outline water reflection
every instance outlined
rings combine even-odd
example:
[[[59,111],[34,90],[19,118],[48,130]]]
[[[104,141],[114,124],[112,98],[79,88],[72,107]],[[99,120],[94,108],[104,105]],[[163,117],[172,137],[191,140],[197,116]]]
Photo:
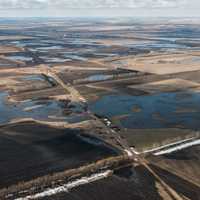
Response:
[[[65,109],[67,109],[65,103],[63,102],[48,99],[46,100],[33,100],[35,101],[30,100],[23,102],[15,104],[8,104],[7,100],[8,94],[5,92],[0,92],[0,124],[6,123],[14,119],[21,118],[32,118],[37,120],[52,121],[64,121],[72,123],[74,123],[82,121],[89,119],[89,116],[84,115],[84,113],[73,114],[72,112],[68,111],[70,113],[66,113]]]
[[[200,128],[199,118],[200,120],[200,93],[187,93],[182,92],[180,93],[163,93],[147,96],[133,96],[125,94],[114,94],[105,96],[95,102],[91,103],[90,107],[95,113],[112,118],[117,116],[126,115],[120,119],[120,123],[127,128],[167,128],[178,127],[196,129]],[[134,112],[136,107],[139,108],[138,112]]]

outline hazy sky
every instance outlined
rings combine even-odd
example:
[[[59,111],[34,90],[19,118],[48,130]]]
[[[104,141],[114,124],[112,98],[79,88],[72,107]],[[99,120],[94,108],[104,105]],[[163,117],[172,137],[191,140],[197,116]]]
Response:
[[[18,16],[67,16],[192,16],[200,16],[200,0],[0,0],[0,16],[9,16],[13,17]]]

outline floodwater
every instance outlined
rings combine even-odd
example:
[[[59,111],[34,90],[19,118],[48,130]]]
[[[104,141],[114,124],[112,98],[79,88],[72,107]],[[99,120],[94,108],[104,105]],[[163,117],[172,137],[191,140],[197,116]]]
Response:
[[[95,81],[101,81],[108,80],[113,78],[113,75],[106,75],[102,74],[98,74],[96,75],[92,75],[85,79],[88,81],[92,81],[90,82]]]
[[[76,115],[65,114],[65,110],[64,112],[65,107],[64,103],[57,101],[52,100],[48,100],[38,101],[40,100],[28,101],[22,102],[15,105],[11,104],[8,104],[7,100],[8,94],[5,92],[0,92],[0,124],[3,124],[8,122],[14,119],[21,118],[32,118],[37,120],[52,121],[64,121],[72,123],[74,123],[89,119],[88,118],[88,116],[84,116],[84,115],[80,113]]]
[[[179,44],[181,45],[174,43],[176,42],[164,41],[160,40],[162,41],[156,41],[151,43],[145,44],[138,44],[134,45],[135,48],[142,49],[158,50],[170,50],[181,49],[185,49],[188,47],[185,45]]]
[[[0,118],[0,123],[5,123],[13,119],[18,118],[29,118],[29,117],[40,120],[45,120],[49,118],[47,117],[51,115],[62,116],[62,110],[58,103],[59,102],[51,101],[46,101],[43,105],[41,104],[37,101],[28,101],[21,103],[16,104],[18,105],[11,105],[6,102],[7,94],[8,93],[0,93],[0,109],[1,113]]]
[[[90,109],[97,114],[111,118],[119,116],[120,122],[121,125],[126,128],[136,129],[155,128],[172,128],[177,127],[193,129],[200,129],[200,125],[199,121],[200,117],[200,93],[179,92],[181,93],[162,93],[153,95],[139,96],[133,96],[126,94],[121,93],[119,94],[113,94],[104,96],[96,101],[91,103]]]
[[[38,51],[43,50],[56,50],[59,49],[57,50],[64,48],[62,46],[56,45],[54,46],[49,46],[36,48]]]
[[[74,55],[70,54],[72,55],[68,54],[65,54],[64,57],[70,60],[76,60],[83,61],[87,61],[88,59],[78,55]]]
[[[31,75],[23,77],[23,80],[34,81],[44,81],[44,78],[40,75]]]
[[[67,61],[71,61],[71,59],[66,59],[58,57],[52,57],[44,56],[40,56],[40,58],[44,60],[44,61],[48,63],[48,62],[59,63],[66,62]]]
[[[8,56],[7,58],[14,60],[21,61],[32,61],[32,58],[31,57],[21,56]]]

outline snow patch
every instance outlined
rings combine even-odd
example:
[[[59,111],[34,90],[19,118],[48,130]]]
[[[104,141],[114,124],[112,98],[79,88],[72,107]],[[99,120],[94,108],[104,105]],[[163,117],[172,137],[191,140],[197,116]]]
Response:
[[[174,152],[187,148],[195,145],[199,145],[200,143],[200,139],[197,140],[183,144],[177,145],[179,146],[174,147],[164,150],[154,153],[154,155],[158,156],[159,155],[169,154],[173,152]]]
[[[47,190],[40,193],[34,194],[36,195],[31,195],[21,198],[14,199],[17,200],[29,200],[43,198],[49,196],[50,196],[63,192],[69,192],[70,189],[83,185],[89,183],[97,181],[101,179],[107,178],[112,172],[111,170],[107,170],[107,171],[95,174],[92,175],[88,177],[84,177],[78,180],[73,181],[63,185],[56,188],[51,189],[47,189]]]
[[[165,145],[152,149],[141,152],[144,153],[148,153],[160,150],[164,148],[171,147],[171,146],[180,144],[186,142],[191,141],[195,139],[195,137],[193,137],[188,139],[187,139],[172,143]]]
[[[130,158],[131,157],[133,156],[133,153],[130,151],[126,149],[124,150]]]

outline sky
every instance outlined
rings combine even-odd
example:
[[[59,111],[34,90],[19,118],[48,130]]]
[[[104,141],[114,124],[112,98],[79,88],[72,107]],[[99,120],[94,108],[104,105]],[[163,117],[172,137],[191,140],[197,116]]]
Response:
[[[83,16],[87,17],[92,16],[163,16],[192,17],[200,16],[200,0],[0,0],[0,17],[37,17],[46,16],[65,17]]]

